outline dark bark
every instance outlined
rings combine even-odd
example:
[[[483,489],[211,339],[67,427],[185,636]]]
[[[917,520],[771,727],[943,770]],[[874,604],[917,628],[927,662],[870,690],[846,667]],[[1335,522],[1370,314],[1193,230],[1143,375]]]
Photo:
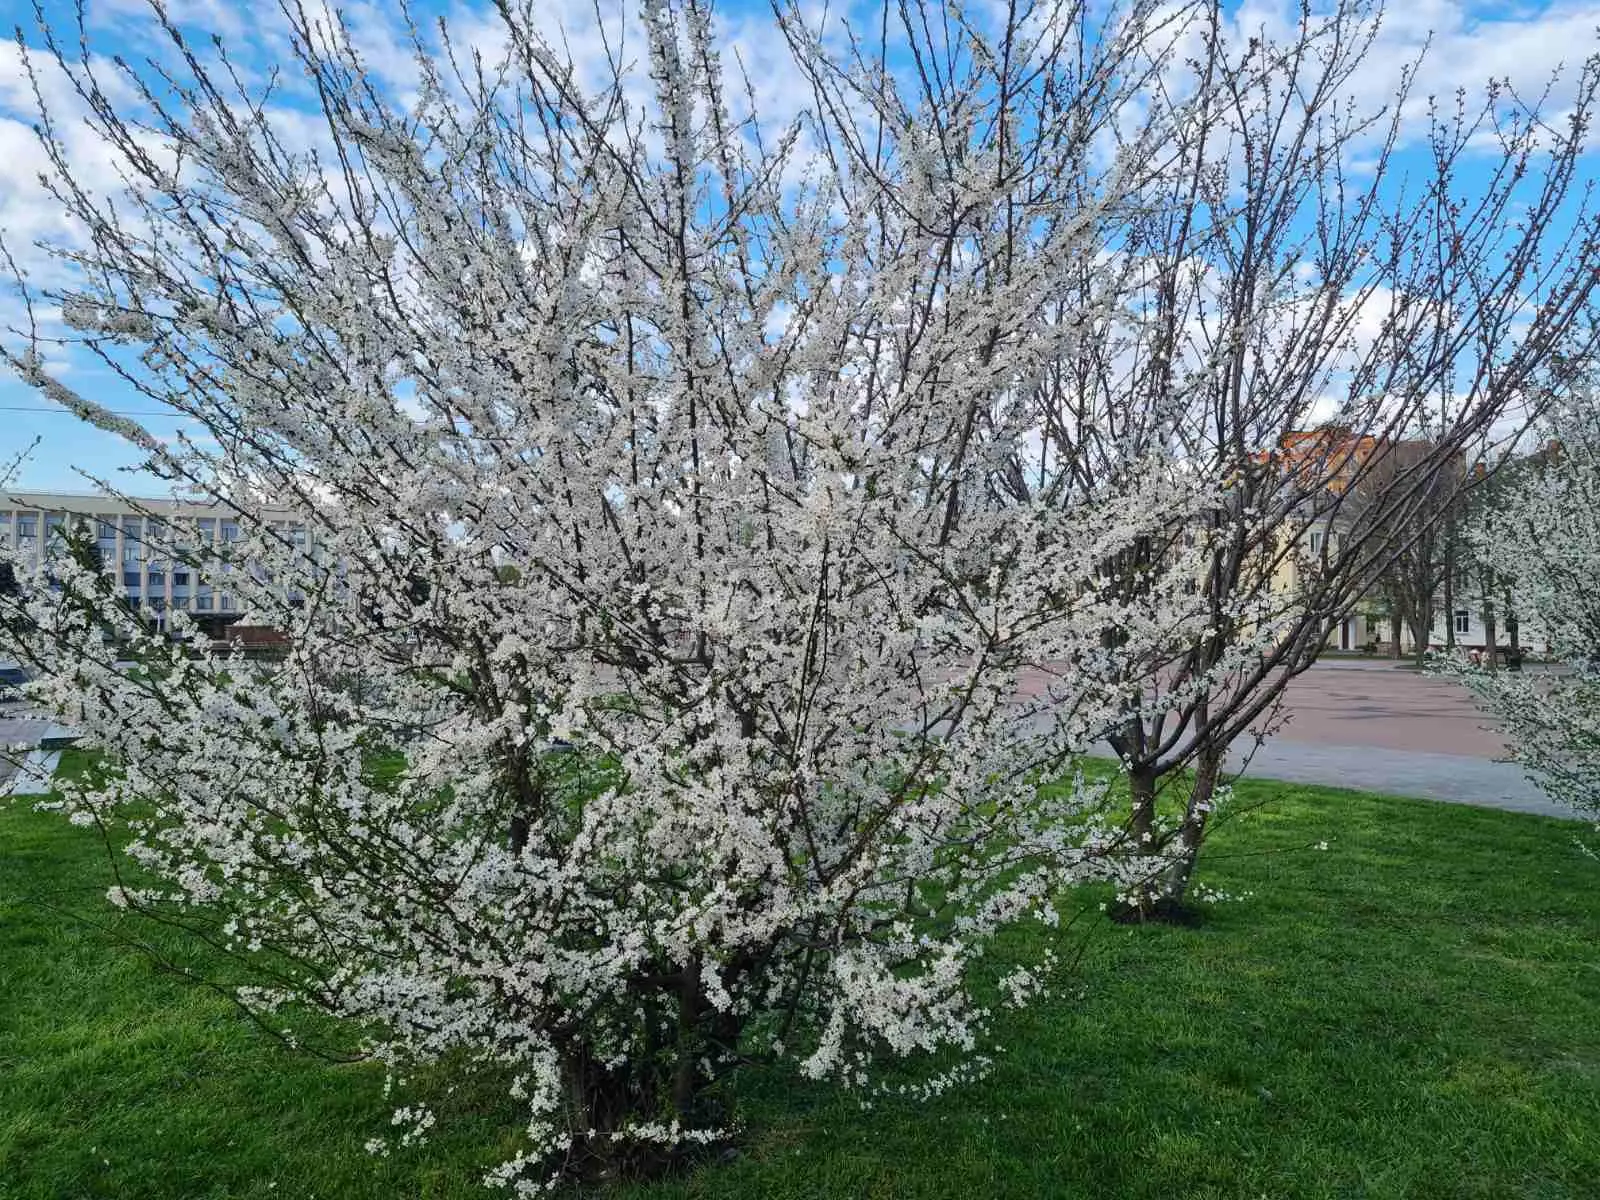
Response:
[[[1431,612],[1418,609],[1410,615],[1407,622],[1413,641],[1413,654],[1419,666],[1425,661],[1430,645],[1431,621]]]
[[[1451,521],[1446,527],[1444,542],[1443,593],[1445,644],[1446,650],[1453,650],[1456,645],[1456,636],[1453,616],[1455,605],[1455,550],[1454,525]]]
[[[1170,857],[1169,864],[1138,889],[1133,897],[1111,910],[1112,919],[1120,923],[1158,922],[1180,924],[1195,924],[1199,918],[1187,899],[1222,769],[1225,752],[1224,746],[1208,746],[1199,753],[1182,820],[1163,847]],[[1130,833],[1140,824],[1142,813],[1146,822],[1142,827],[1147,834],[1154,818],[1155,777],[1144,772],[1143,795],[1135,804]]]
[[[1154,831],[1157,791],[1157,775],[1153,768],[1141,765],[1129,771],[1128,775],[1130,791],[1131,811],[1129,829],[1130,839],[1141,848],[1147,844]]]
[[[742,1032],[742,1018],[714,1011],[705,1003],[700,986],[699,960],[660,978],[660,986],[642,993],[645,1006],[676,1006],[678,1020],[675,1033],[619,1066],[608,1066],[585,1041],[568,1047],[562,1065],[574,1127],[594,1132],[575,1141],[560,1169],[571,1180],[592,1182],[655,1178],[688,1167],[723,1148],[719,1145],[689,1142],[666,1146],[609,1136],[638,1121],[677,1121],[687,1130],[727,1127],[729,1111],[720,1086],[723,1067],[737,1051]]]
[[[1486,569],[1481,580],[1482,601],[1481,616],[1484,627],[1484,652],[1487,668],[1492,672],[1498,670],[1498,648],[1493,573]]]
[[[1504,589],[1503,598],[1506,628],[1510,644],[1508,662],[1508,670],[1520,670],[1522,658],[1519,623],[1512,599],[1510,588],[1508,586]]]

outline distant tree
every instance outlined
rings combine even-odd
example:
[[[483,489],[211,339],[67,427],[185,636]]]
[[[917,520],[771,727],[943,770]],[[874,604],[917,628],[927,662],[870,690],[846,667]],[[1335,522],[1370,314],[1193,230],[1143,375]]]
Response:
[[[1454,519],[1451,564],[1457,594],[1464,604],[1476,604],[1484,633],[1483,664],[1490,672],[1500,669],[1503,633],[1505,641],[1504,661],[1514,670],[1522,667],[1521,625],[1512,580],[1502,573],[1491,556],[1481,553],[1472,537],[1519,495],[1525,476],[1544,467],[1554,452],[1552,444],[1530,453],[1508,452],[1496,462],[1478,464],[1473,480]],[[1446,603],[1446,616],[1453,621],[1454,611],[1461,606]]]
[[[1470,667],[1458,658],[1446,667],[1463,678],[1503,729],[1515,758],[1549,794],[1583,815],[1600,821],[1600,400],[1586,388],[1565,396],[1550,418],[1547,431],[1554,442],[1553,449],[1528,462],[1509,478],[1495,504],[1486,508],[1468,529],[1467,539],[1475,563],[1504,583],[1510,597],[1509,609],[1538,623],[1548,639],[1552,655],[1566,670],[1515,674]]]
[[[1407,438],[1375,447],[1346,505],[1348,528],[1357,540],[1370,540],[1380,559],[1370,590],[1380,599],[1396,633],[1403,627],[1410,636],[1416,661],[1423,662],[1430,646],[1439,597],[1453,577],[1455,562],[1451,546],[1457,514],[1467,501],[1472,480],[1466,454],[1443,455],[1429,438]],[[1416,491],[1416,503],[1400,506],[1389,504],[1389,497],[1402,490]],[[1453,621],[1453,604],[1446,599],[1446,624]],[[1400,654],[1400,637],[1394,637],[1396,656]]]

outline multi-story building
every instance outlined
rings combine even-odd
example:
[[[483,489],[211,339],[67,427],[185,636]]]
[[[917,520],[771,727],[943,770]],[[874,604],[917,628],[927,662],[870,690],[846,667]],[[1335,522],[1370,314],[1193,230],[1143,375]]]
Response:
[[[1461,572],[1446,586],[1444,563],[1430,563],[1422,568],[1431,573],[1434,594],[1427,602],[1431,611],[1425,645],[1419,646],[1410,622],[1393,619],[1394,603],[1379,578],[1328,631],[1326,642],[1329,649],[1352,650],[1370,648],[1410,656],[1420,649],[1485,649],[1489,645],[1491,612],[1496,648],[1506,654],[1512,635],[1507,626],[1509,596],[1498,596],[1486,604],[1479,581],[1470,570]],[[1359,518],[1363,496],[1349,491],[1356,469],[1373,463],[1382,472],[1384,456],[1392,454],[1403,468],[1407,451],[1420,455],[1432,449],[1427,443],[1347,437],[1341,430],[1294,433],[1285,438],[1283,450],[1274,458],[1288,470],[1312,468],[1328,477],[1326,492],[1337,498],[1348,494],[1353,503],[1327,506],[1324,514],[1285,522],[1281,535],[1288,549],[1275,564],[1272,584],[1274,591],[1295,592],[1324,555],[1334,559]],[[1524,654],[1548,652],[1547,637],[1538,622],[1523,616],[1516,630],[1518,647]],[[1464,477],[1466,469],[1457,456],[1453,477],[1447,473],[1439,489],[1439,505],[1459,501],[1456,481]],[[1533,461],[1557,452],[1552,444],[1528,460]],[[1481,475],[1487,468],[1477,463],[1472,469]]]
[[[1322,558],[1335,559],[1347,538],[1359,535],[1377,550],[1382,543],[1413,544],[1421,531],[1403,522],[1416,520],[1400,512],[1375,527],[1367,523],[1374,497],[1394,481],[1405,480],[1405,487],[1422,490],[1423,500],[1434,518],[1447,506],[1458,502],[1468,467],[1461,452],[1443,453],[1432,441],[1357,434],[1342,426],[1287,433],[1276,450],[1258,457],[1291,477],[1300,476],[1312,490],[1305,505],[1306,517],[1286,521],[1282,534],[1290,553],[1283,554],[1274,571],[1273,590],[1294,592]],[[1393,587],[1420,589],[1442,574],[1444,565],[1401,560],[1371,582],[1368,593],[1355,599],[1328,632],[1327,646],[1343,650],[1381,647],[1400,654],[1415,651],[1410,623],[1393,621]],[[1448,628],[1464,634],[1471,620],[1464,608],[1452,614],[1447,627],[1432,598],[1434,625],[1442,645]],[[1423,573],[1419,582],[1404,572]]]
[[[1307,577],[1325,559],[1337,559],[1349,530],[1349,517],[1337,513],[1309,519],[1290,519],[1282,528],[1270,585],[1276,593],[1294,593],[1307,584]],[[1350,607],[1327,631],[1324,642],[1329,649],[1356,651],[1381,641],[1386,635],[1369,602],[1363,599]]]
[[[169,613],[180,610],[190,614],[202,625],[217,631],[239,618],[241,608],[237,594],[228,584],[236,565],[219,562],[215,570],[205,574],[168,551],[192,548],[188,539],[197,538],[217,551],[240,538],[240,524],[228,510],[216,505],[160,499],[139,499],[128,502],[97,493],[0,493],[0,548],[10,549],[24,570],[44,567],[65,530],[79,525],[91,532],[103,567],[116,581],[128,604],[144,612],[156,626],[164,625]],[[268,514],[298,546],[306,546],[310,531],[291,509]],[[226,555],[213,554],[200,557],[219,559]]]

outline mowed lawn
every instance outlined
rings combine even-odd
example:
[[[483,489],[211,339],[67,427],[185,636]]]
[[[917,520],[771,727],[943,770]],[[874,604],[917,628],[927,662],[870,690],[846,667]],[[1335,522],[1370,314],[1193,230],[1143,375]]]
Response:
[[[747,1079],[742,1102],[749,1129],[737,1157],[670,1182],[612,1191],[631,1200],[701,1197],[1156,1197],[1600,1197],[1600,865],[1574,846],[1585,827],[1541,818],[1276,784],[1241,784],[1243,802],[1275,801],[1224,826],[1202,864],[1203,883],[1250,898],[1213,907],[1199,928],[1121,928],[1093,916],[1085,956],[1064,995],[1000,1023],[1004,1052],[989,1080],[924,1104],[881,1100],[869,1112],[831,1089],[773,1075]],[[163,941],[160,932],[119,917],[102,900],[110,873],[95,834],[16,806],[0,810],[0,1198],[383,1198],[486,1196],[475,1181],[509,1147],[516,1116],[497,1092],[440,1077],[424,1082],[442,1116],[432,1144],[374,1160],[361,1147],[388,1124],[378,1072],[290,1053],[243,1021],[224,999],[157,970],[128,940]]]

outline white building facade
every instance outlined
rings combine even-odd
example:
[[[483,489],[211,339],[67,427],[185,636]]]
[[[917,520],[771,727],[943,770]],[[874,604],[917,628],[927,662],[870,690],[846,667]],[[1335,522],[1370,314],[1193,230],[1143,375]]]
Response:
[[[1484,649],[1488,643],[1488,634],[1482,597],[1479,589],[1457,583],[1453,598],[1453,611],[1445,611],[1441,598],[1434,612],[1429,638],[1431,646],[1442,647],[1449,643],[1467,649]],[[1523,654],[1538,656],[1548,653],[1548,639],[1538,619],[1523,616],[1517,618],[1517,643]],[[1504,652],[1510,647],[1511,638],[1504,601],[1500,600],[1494,605],[1495,641],[1498,650]]]
[[[229,586],[234,564],[220,563],[205,573],[179,555],[193,549],[203,561],[225,556],[226,545],[241,539],[240,524],[231,512],[218,505],[158,499],[123,500],[95,493],[0,493],[0,547],[14,556],[24,574],[45,569],[66,531],[78,526],[90,532],[103,565],[129,603],[160,627],[172,611],[185,611],[204,624],[221,628],[241,614],[239,598]],[[309,528],[287,508],[271,523],[300,547],[308,546]]]

